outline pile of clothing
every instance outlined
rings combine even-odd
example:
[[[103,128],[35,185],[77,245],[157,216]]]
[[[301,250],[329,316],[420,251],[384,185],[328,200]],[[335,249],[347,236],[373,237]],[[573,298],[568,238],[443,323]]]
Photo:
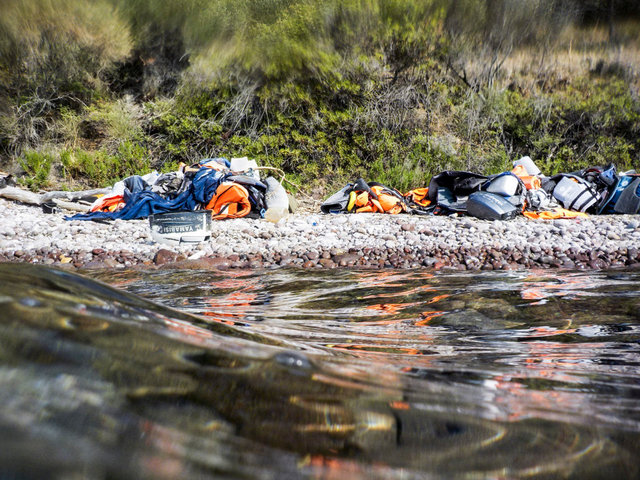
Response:
[[[373,182],[368,183],[361,179],[349,184],[326,200],[321,206],[322,213],[382,212],[394,214],[399,213],[426,214],[465,214],[484,219],[497,220],[506,220],[522,214],[529,218],[551,219],[584,217],[590,214],[637,214],[640,210],[640,175],[633,171],[618,174],[614,165],[587,168],[583,170],[545,177],[529,157],[524,157],[513,162],[513,169],[496,175],[486,176],[471,172],[459,171],[445,171],[432,177],[428,187],[419,188],[403,194],[392,188]]]
[[[283,198],[288,199],[283,187],[274,177],[268,177],[262,182],[255,161],[242,157],[229,160],[222,158],[206,159],[192,166],[181,165],[177,171],[161,174],[153,172],[143,176],[135,175],[115,184],[107,194],[97,197],[93,203],[89,213],[78,214],[65,218],[69,220],[85,220],[138,219],[161,213],[206,209],[212,211],[212,219],[223,219],[245,217],[261,218],[275,200],[280,208]]]

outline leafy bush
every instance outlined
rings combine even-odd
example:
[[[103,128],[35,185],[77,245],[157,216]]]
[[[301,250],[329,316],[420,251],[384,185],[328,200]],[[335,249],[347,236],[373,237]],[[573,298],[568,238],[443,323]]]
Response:
[[[27,150],[19,160],[20,165],[24,170],[27,176],[19,178],[19,182],[34,191],[47,187],[49,184],[49,177],[54,160],[52,155],[48,153],[40,152],[33,150]]]
[[[504,128],[505,134],[519,153],[526,154],[537,160],[542,171],[550,175],[561,171],[572,171],[589,166],[604,165],[612,162],[630,166],[640,153],[640,142],[637,137],[640,130],[640,101],[624,82],[610,80],[603,82],[577,78],[572,84],[547,96],[543,95],[526,97],[516,93],[509,93],[506,99],[508,107]]]
[[[64,150],[60,156],[60,161],[66,175],[73,178],[84,178],[89,185],[97,187],[109,186],[122,179],[132,175],[143,175],[150,172],[150,164],[147,150],[143,146],[129,141],[126,141],[120,144],[116,155],[112,155],[103,150],[88,152],[82,149]]]
[[[2,143],[10,147],[10,151],[19,152],[20,148],[37,145],[50,129],[59,109],[65,107],[77,108],[91,99],[100,89],[100,75],[116,61],[123,58],[130,49],[130,37],[125,24],[107,0],[88,2],[77,0],[67,0],[63,2],[53,2],[46,0],[31,0],[22,2],[3,2],[0,10],[0,106],[11,119],[9,123],[13,128],[4,128],[2,132]]]
[[[94,134],[105,138],[105,142],[109,144],[116,145],[141,139],[142,133],[140,122],[141,113],[139,107],[133,103],[131,97],[125,97],[114,102],[100,101],[86,108],[84,114],[84,124],[90,124]]]

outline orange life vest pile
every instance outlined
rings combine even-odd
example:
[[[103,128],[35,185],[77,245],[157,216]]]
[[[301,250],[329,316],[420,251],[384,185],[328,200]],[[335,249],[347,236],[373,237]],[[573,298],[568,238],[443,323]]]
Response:
[[[320,209],[324,213],[361,213],[365,212],[397,214],[402,213],[425,214],[468,214],[484,218],[511,218],[518,212],[531,219],[563,219],[587,217],[591,213],[640,213],[640,176],[633,171],[617,176],[614,166],[594,167],[577,172],[545,177],[528,156],[514,162],[514,168],[510,171],[487,177],[475,173],[458,171],[445,171],[433,177],[427,187],[418,188],[403,194],[390,187],[361,179],[349,184],[323,202]],[[501,216],[481,216],[476,212],[494,208],[512,213]],[[474,195],[475,192],[486,192]]]

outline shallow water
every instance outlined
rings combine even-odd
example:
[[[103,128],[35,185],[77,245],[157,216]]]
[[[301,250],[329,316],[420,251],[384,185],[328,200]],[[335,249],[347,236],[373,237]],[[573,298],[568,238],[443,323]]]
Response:
[[[0,264],[0,478],[399,478],[637,478],[640,474],[640,272],[519,272],[459,274],[416,271],[327,271],[287,270],[207,272],[193,271],[153,271],[85,272],[85,276],[24,264]]]

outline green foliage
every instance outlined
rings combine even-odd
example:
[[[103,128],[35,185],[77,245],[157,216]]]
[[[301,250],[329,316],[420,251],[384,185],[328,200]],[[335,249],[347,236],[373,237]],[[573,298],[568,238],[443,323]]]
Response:
[[[38,146],[47,136],[62,107],[76,109],[98,95],[102,89],[101,75],[117,61],[125,57],[131,47],[129,34],[124,23],[107,0],[88,2],[80,0],[69,0],[54,2],[46,0],[0,2],[0,109],[5,111],[6,127],[0,131],[0,145],[5,153],[20,153],[21,149]]]
[[[85,109],[85,121],[94,123],[94,128],[102,135],[116,144],[133,140],[138,138],[142,135],[142,130],[138,118],[138,108],[129,98],[124,98],[114,102],[100,101],[90,106]]]
[[[49,185],[49,177],[54,160],[52,155],[48,153],[40,152],[33,150],[27,150],[19,160],[21,166],[27,175],[19,179],[20,183],[26,186],[34,192]]]
[[[153,118],[148,129],[153,133],[153,138],[149,140],[154,146],[154,150],[161,152],[162,159],[157,167],[165,170],[182,162],[189,163],[194,163],[206,157],[219,156],[218,151],[221,144],[224,131],[221,125],[208,117],[212,107],[211,96],[202,94],[188,99],[188,102],[180,102],[158,101],[146,105],[146,116]]]
[[[83,116],[77,113],[73,110],[67,107],[60,108],[60,116],[56,123],[56,130],[63,142],[72,146],[75,147],[81,135],[81,125],[83,121]]]
[[[122,59],[130,49],[130,39],[127,27],[107,0],[99,0],[89,3],[78,0],[68,0],[57,2],[45,0],[31,0],[20,2],[2,2],[0,24],[1,40],[0,45],[3,61],[3,67],[15,69],[9,85],[18,90],[20,94],[29,94],[36,86],[40,92],[55,92],[62,87],[71,92],[82,90],[87,74],[95,75],[114,61]]]
[[[103,186],[112,185],[117,181],[132,175],[143,175],[150,172],[150,164],[147,150],[143,146],[126,140],[118,148],[117,155],[112,155],[103,150],[89,152],[81,149],[65,150],[60,154],[60,162],[66,175],[73,178],[84,178],[91,186]]]
[[[605,165],[611,162],[630,168],[637,163],[640,150],[638,135],[640,131],[640,102],[629,87],[621,80],[604,82],[581,79],[577,79],[571,86],[547,95],[525,97],[517,93],[507,93],[507,110],[504,127],[505,134],[520,153],[529,155],[537,161],[539,167],[547,174],[573,170],[595,165]]]

